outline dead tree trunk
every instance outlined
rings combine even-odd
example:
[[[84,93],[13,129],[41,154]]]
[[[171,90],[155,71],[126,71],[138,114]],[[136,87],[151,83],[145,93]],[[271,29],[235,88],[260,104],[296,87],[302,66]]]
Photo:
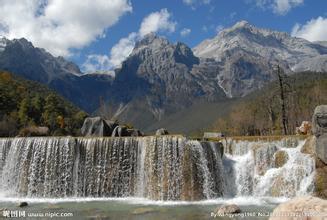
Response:
[[[282,119],[283,131],[284,135],[287,135],[288,133],[288,119],[286,109],[286,101],[285,90],[285,86],[284,77],[282,72],[279,66],[278,65],[277,73],[279,85],[280,95],[281,103]]]

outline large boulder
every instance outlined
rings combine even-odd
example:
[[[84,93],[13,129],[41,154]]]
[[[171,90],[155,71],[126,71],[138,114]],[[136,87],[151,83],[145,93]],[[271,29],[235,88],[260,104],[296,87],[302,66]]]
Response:
[[[121,137],[130,136],[130,132],[129,134],[128,130],[126,126],[117,126],[113,131],[111,136],[114,137]]]
[[[145,135],[139,130],[137,129],[127,129],[127,131],[129,134],[129,136],[136,137],[141,137]]]
[[[302,148],[300,152],[311,155],[312,157],[315,161],[315,165],[316,171],[315,169],[314,184],[314,191],[313,195],[318,197],[320,198],[327,199],[327,166],[322,160],[318,158],[317,154],[315,153],[316,143],[316,139],[318,139],[314,136],[311,136],[306,139],[305,143]]]
[[[26,202],[21,202],[16,206],[20,207],[24,207],[28,206],[28,203]]]
[[[309,196],[306,196],[302,197],[298,197],[291,200],[285,203],[280,204],[273,212],[271,218],[270,216],[270,220],[293,220],[297,219],[302,220],[322,220],[327,219],[327,200],[325,200],[315,197]]]
[[[157,130],[155,134],[157,136],[164,135],[168,135],[169,133],[165,128],[161,128]]]
[[[107,120],[105,120],[100,117],[87,117],[84,121],[83,125],[81,129],[81,134],[84,136],[94,136],[98,137],[111,136],[114,130],[118,125],[117,123]]]
[[[223,205],[217,208],[216,211],[217,215],[220,216],[224,216],[230,214],[241,213],[241,209],[235,204],[226,204],[228,205]]]
[[[322,106],[317,106],[314,112],[313,118],[312,121],[312,129],[313,133],[316,137],[316,146],[315,150],[318,157],[320,159],[326,164],[327,164],[327,105],[320,105]]]
[[[296,127],[296,134],[301,135],[306,135],[310,134],[312,127],[312,126],[311,122],[307,121],[303,121],[300,127]]]

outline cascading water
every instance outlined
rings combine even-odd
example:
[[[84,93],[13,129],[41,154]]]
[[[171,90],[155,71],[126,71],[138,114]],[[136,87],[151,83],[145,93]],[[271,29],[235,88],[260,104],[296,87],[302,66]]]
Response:
[[[314,161],[311,157],[300,152],[303,142],[296,143],[288,141],[241,141],[226,143],[224,148],[221,143],[192,141],[180,136],[157,136],[155,137],[97,138],[52,137],[24,138],[8,138],[0,139],[0,192],[8,196],[51,197],[139,197],[157,200],[199,200],[226,197],[262,196],[287,197],[310,193],[313,189]],[[283,164],[276,165],[279,152],[286,158]]]
[[[35,197],[141,197],[159,200],[194,200],[207,199],[222,196],[221,179],[222,162],[221,157],[223,149],[221,144],[217,143],[208,144],[204,142],[190,141],[180,136],[161,136],[163,137],[113,138],[84,138],[62,137],[16,138],[0,139],[0,191],[5,192],[9,195]]]
[[[226,193],[231,196],[247,196],[262,197],[266,196],[281,197],[293,197],[297,195],[304,195],[312,193],[314,187],[313,182],[315,167],[314,159],[309,155],[301,153],[301,149],[305,141],[286,140],[265,142],[261,141],[239,141],[235,143],[225,144],[225,155],[223,160],[225,164],[233,164],[230,169],[231,175],[225,175],[225,180],[236,185]],[[282,164],[277,163],[282,160]]]

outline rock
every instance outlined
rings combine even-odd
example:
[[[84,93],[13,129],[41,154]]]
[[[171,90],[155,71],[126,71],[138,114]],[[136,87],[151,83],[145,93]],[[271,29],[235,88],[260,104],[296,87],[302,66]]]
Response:
[[[254,146],[252,149],[254,160],[256,173],[261,176],[265,174],[269,168],[270,169],[273,166],[275,162],[273,157],[275,153],[278,149],[275,145],[270,145],[261,144]]]
[[[28,206],[28,203],[26,202],[20,202],[18,205],[18,207],[24,207]]]
[[[126,126],[117,126],[112,133],[112,137],[121,137],[130,136],[130,135]]]
[[[222,205],[221,207],[217,208],[216,213],[219,215],[217,216],[221,215],[232,214],[238,213],[241,213],[241,209],[235,204],[229,204],[227,205]]]
[[[305,196],[303,197],[298,197],[291,200],[285,203],[280,204],[273,212],[271,217],[268,219],[273,220],[292,220],[296,219],[311,220],[322,220],[327,218],[327,201],[316,197],[309,196]],[[307,213],[311,213],[310,217],[303,214]]]
[[[275,154],[275,167],[278,168],[284,166],[284,163],[285,165],[288,159],[288,155],[286,151],[277,151]]]
[[[313,118],[312,121],[312,129],[313,133],[316,137],[316,146],[315,151],[319,159],[321,159],[326,165],[327,163],[327,105],[320,105],[322,106],[317,106],[314,112]]]
[[[81,129],[81,132],[83,136],[94,136],[98,137],[111,136],[114,130],[118,125],[117,123],[107,120],[105,120],[100,117],[87,117],[84,121],[83,125]]]
[[[314,155],[315,153],[316,138],[315,136],[311,136],[306,139],[304,144],[301,149],[301,153]]]
[[[296,134],[303,135],[305,135],[310,134],[311,130],[312,127],[311,122],[307,121],[303,121],[300,127],[296,127]]]
[[[137,129],[127,129],[127,131],[129,135],[129,136],[136,137],[141,137],[145,135],[139,130]]]
[[[161,128],[157,130],[155,134],[157,136],[164,135],[168,135],[169,133],[165,128]]]
[[[151,213],[156,211],[152,208],[146,207],[140,207],[142,208],[138,208],[132,211],[132,214],[136,214],[137,215]]]
[[[224,137],[224,134],[220,132],[204,132],[203,139],[207,140],[208,139],[215,139]]]
[[[314,195],[324,199],[327,199],[327,166],[323,166],[321,167],[317,167],[316,169],[316,173],[314,179]],[[319,164],[316,165],[319,166]]]
[[[48,127],[44,127],[30,126],[32,127],[28,127],[24,128],[20,131],[18,136],[22,137],[39,136],[45,136],[49,135],[49,129]]]

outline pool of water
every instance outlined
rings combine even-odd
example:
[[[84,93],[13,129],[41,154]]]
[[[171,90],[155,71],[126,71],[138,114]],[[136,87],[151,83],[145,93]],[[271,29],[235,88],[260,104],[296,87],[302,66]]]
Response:
[[[78,198],[56,199],[17,198],[0,198],[0,209],[5,209],[32,219],[51,219],[60,219],[114,219],[123,220],[127,219],[138,220],[164,220],[168,219],[172,220],[177,219],[193,220],[212,219],[268,219],[269,213],[281,202],[287,199],[259,198],[243,197],[241,198],[209,200],[195,202],[171,201],[164,202],[160,201],[153,201],[140,198]],[[216,209],[223,204],[238,204],[243,212],[235,216],[228,216],[222,217],[214,216]],[[25,200],[29,206],[21,208],[17,207],[17,204]],[[1,210],[0,214],[3,214]]]

